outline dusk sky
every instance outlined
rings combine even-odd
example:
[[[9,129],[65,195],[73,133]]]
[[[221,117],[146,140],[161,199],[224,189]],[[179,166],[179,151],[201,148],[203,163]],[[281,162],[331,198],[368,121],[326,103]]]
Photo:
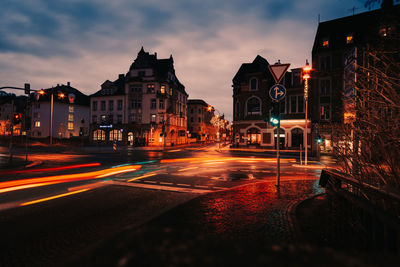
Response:
[[[28,81],[34,89],[46,88],[70,81],[72,86],[89,95],[97,91],[105,80],[116,80],[119,73],[126,73],[141,47],[151,53],[157,52],[159,58],[167,58],[173,54],[177,77],[185,86],[190,99],[202,99],[214,106],[231,121],[232,115],[232,79],[242,63],[252,62],[257,55],[261,55],[273,65],[279,58],[282,63],[291,63],[291,68],[303,66],[306,59],[311,59],[311,50],[318,23],[318,13],[322,21],[352,15],[351,8],[356,7],[355,13],[365,12],[364,0],[308,0],[304,1],[286,0],[150,0],[143,1],[125,0],[1,0],[0,19],[0,86],[21,86]]]

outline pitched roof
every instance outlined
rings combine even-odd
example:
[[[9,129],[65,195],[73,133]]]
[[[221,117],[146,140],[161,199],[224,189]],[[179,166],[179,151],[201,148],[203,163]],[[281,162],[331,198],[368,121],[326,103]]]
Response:
[[[34,94],[31,94],[31,98],[32,96],[34,100],[34,101],[45,102],[49,102],[51,99],[51,94],[53,91],[54,95],[53,100],[54,102],[65,103],[69,103],[69,101],[68,96],[72,94],[75,96],[74,100],[74,104],[78,105],[89,106],[90,106],[90,101],[89,97],[78,90],[68,85],[65,85],[61,84],[63,85],[58,85],[55,87],[44,89],[45,94],[40,96],[38,100],[34,97]],[[57,93],[62,93],[66,96],[63,98],[55,97],[59,94]]]
[[[106,80],[101,86],[102,89],[91,95],[89,96],[92,97],[101,96],[120,95],[125,95],[125,76],[121,73],[118,78],[118,79],[113,82],[109,81],[111,80]]]
[[[245,79],[245,74],[257,73],[261,72],[265,73],[265,76],[272,79],[272,75],[270,73],[268,69],[269,64],[267,60],[259,55],[257,55],[255,59],[254,59],[252,63],[243,63],[236,74],[233,79],[233,84],[240,83],[240,81],[246,80]]]

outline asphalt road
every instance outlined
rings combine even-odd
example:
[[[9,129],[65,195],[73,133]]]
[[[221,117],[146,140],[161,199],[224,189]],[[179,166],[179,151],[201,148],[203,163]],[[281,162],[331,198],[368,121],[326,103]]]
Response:
[[[215,146],[209,146],[163,151],[124,150],[120,151],[52,151],[48,152],[38,151],[31,156],[36,160],[42,160],[43,164],[28,172],[1,173],[0,192],[0,233],[1,239],[0,266],[16,266],[20,265],[39,266],[56,266],[85,255],[107,240],[127,229],[132,229],[141,225],[175,207],[199,196],[212,193],[225,192],[244,185],[268,182],[274,184],[276,177],[276,160],[269,155],[262,153],[231,151],[227,150],[217,151]],[[281,183],[303,183],[307,180],[317,193],[316,181],[319,177],[321,166],[314,168],[301,168],[296,165],[296,159],[289,156],[282,159],[281,172]],[[63,169],[57,168],[98,162],[100,165]],[[21,184],[10,186],[7,182]],[[47,180],[38,182],[38,178]]]

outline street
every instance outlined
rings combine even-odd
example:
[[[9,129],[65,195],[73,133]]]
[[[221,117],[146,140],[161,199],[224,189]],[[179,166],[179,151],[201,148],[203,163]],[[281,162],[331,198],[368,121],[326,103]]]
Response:
[[[58,158],[47,161],[29,170],[10,170],[1,172],[0,193],[1,247],[1,266],[27,265],[59,265],[87,256],[100,245],[127,229],[133,229],[144,224],[175,207],[197,197],[214,193],[241,190],[240,200],[242,206],[250,205],[255,193],[262,187],[262,191],[270,196],[261,206],[269,206],[268,202],[274,203],[277,196],[276,179],[276,159],[271,155],[265,153],[246,151],[231,151],[226,147],[221,150],[215,144],[202,147],[189,147],[157,151],[130,149],[89,153],[66,151],[58,154]],[[296,156],[284,155],[281,160],[281,187],[286,189],[282,190],[293,197],[284,201],[281,208],[285,210],[291,201],[323,192],[318,186],[318,180],[321,169],[325,166],[315,163],[306,168],[299,166]],[[49,158],[47,154],[37,152],[30,156],[34,160],[43,160]],[[194,211],[200,218],[211,211],[199,209]],[[223,230],[229,232],[230,227],[228,223]],[[249,217],[254,207],[248,206]],[[218,211],[217,206],[210,210]],[[253,187],[242,187],[246,185]]]

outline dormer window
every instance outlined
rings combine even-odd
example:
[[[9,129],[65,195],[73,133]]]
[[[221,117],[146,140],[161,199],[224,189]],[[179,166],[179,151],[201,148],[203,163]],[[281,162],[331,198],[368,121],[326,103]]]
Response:
[[[322,47],[327,48],[329,47],[329,39],[328,38],[324,38],[322,41]]]
[[[353,43],[354,39],[353,38],[353,34],[348,34],[346,37],[346,44],[350,44]]]
[[[256,78],[252,78],[251,80],[250,78],[250,91],[254,91],[258,89],[258,82]]]

